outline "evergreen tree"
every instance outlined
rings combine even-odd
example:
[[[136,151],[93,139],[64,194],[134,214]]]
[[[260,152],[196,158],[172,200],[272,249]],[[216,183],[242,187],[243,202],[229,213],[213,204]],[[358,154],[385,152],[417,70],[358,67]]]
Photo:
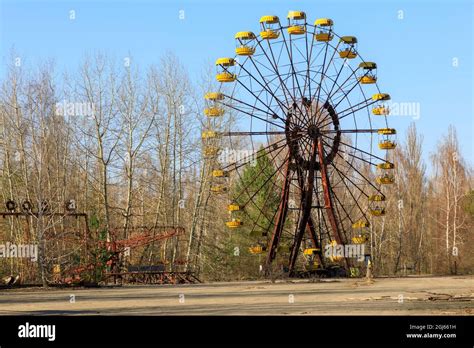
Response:
[[[271,158],[262,147],[256,154],[255,160],[245,166],[243,171],[233,190],[233,196],[236,197],[235,203],[241,206],[245,205],[245,210],[247,214],[238,214],[244,223],[244,229],[248,235],[252,230],[258,233],[267,232],[271,232],[273,225],[275,212],[277,211],[280,201],[280,193],[276,184],[277,176],[275,173],[276,168]]]

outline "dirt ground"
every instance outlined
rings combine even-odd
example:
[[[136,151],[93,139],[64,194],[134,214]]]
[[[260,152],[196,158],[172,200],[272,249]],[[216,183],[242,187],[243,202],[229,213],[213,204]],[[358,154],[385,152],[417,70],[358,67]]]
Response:
[[[127,286],[112,288],[80,289],[43,289],[37,288],[0,290],[0,315],[249,315],[474,315],[474,277],[468,276],[444,277],[378,278],[369,283],[362,279],[329,279],[318,281],[299,280],[270,282],[263,281],[197,284],[191,285]]]

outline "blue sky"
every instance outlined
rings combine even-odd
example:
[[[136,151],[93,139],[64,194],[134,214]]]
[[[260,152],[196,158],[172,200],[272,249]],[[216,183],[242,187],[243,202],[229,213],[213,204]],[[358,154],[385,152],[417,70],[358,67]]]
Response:
[[[442,1],[314,1],[243,0],[231,2],[204,0],[143,1],[139,0],[87,1],[44,1],[0,0],[0,49],[2,61],[10,59],[9,52],[13,48],[28,66],[49,58],[54,58],[58,69],[74,70],[85,54],[101,50],[118,59],[132,55],[132,64],[143,66],[157,62],[163,53],[170,51],[178,55],[192,77],[199,78],[201,71],[217,57],[233,55],[235,32],[243,30],[259,31],[259,16],[273,13],[285,19],[288,10],[306,10],[309,23],[320,17],[328,17],[334,20],[336,34],[357,36],[359,40],[358,48],[364,58],[378,63],[379,88],[391,94],[394,102],[419,102],[422,116],[415,121],[419,132],[423,133],[425,158],[434,151],[437,141],[447,130],[449,124],[456,125],[463,155],[470,163],[474,164],[473,57],[473,2],[466,0]],[[413,118],[407,116],[390,118],[390,126],[396,127],[401,138]],[[75,11],[75,20],[70,19],[70,11]],[[452,66],[456,58],[459,66]],[[0,74],[4,74],[4,68],[0,66]]]

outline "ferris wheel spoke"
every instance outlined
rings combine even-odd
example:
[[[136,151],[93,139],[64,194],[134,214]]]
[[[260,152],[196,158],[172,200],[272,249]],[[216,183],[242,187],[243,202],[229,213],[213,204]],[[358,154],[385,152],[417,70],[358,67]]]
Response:
[[[324,130],[320,130],[320,133],[324,134],[341,133],[345,134],[362,133],[375,133],[379,132],[380,129],[354,129],[338,130],[334,130],[330,129],[326,130],[322,129]]]
[[[363,191],[360,187],[360,184],[355,183],[350,177],[345,174],[340,170],[339,170],[335,164],[331,162],[331,166],[335,169],[336,172],[352,184],[358,190],[365,196],[366,196],[368,199],[369,195]],[[347,185],[344,180],[341,180],[341,181],[346,187],[349,193],[351,190]]]
[[[295,75],[296,73],[295,68],[293,62],[293,57],[291,41],[291,34],[290,37],[290,48],[288,47],[288,43],[285,36],[284,29],[280,24],[280,30],[282,34],[282,39],[287,52],[291,68],[293,79],[293,96],[296,96],[295,89],[295,81],[301,97],[301,100],[304,96],[300,87],[299,82]]]
[[[299,117],[297,113],[293,113],[293,115],[297,118],[299,122],[299,126],[304,127],[308,127],[310,120],[303,120]],[[301,115],[305,115],[306,113],[307,112],[303,112],[299,104],[295,102],[294,104],[293,102],[293,107],[294,111],[298,110]],[[302,77],[303,78],[306,76],[299,71],[295,73],[297,74],[297,75]],[[289,76],[284,79],[286,80],[293,76],[290,74],[287,75]],[[314,72],[314,70],[310,70],[310,72]],[[293,100],[295,100],[294,97]],[[314,79],[309,79],[312,80]]]
[[[301,126],[304,128],[310,127],[309,126],[314,124],[314,122],[311,117],[307,117],[307,119],[303,122]],[[309,110],[311,107],[311,101],[308,108]],[[301,73],[298,73],[298,75],[303,76]],[[311,80],[313,80],[312,78]],[[305,99],[307,99],[306,97]]]
[[[327,71],[330,65],[333,60],[339,46],[339,42],[336,46],[326,67],[326,63],[328,47],[331,45],[327,41],[326,45],[325,56],[324,54],[323,64],[321,68],[320,77],[321,75],[320,80],[317,90],[317,96],[315,92],[315,94],[312,99],[314,99],[315,96],[317,101],[319,100],[320,96],[322,83],[327,73]]]
[[[226,170],[231,171],[235,170],[243,166],[244,165],[248,164],[252,161],[258,159],[258,152],[261,151],[265,151],[265,154],[267,154],[282,148],[286,147],[286,140],[287,139],[283,138],[271,144],[264,148],[258,150],[258,151],[251,154],[245,157],[240,160],[227,165],[222,167],[222,170]],[[257,157],[255,156],[257,153]]]
[[[251,117],[258,119],[267,123],[283,129],[285,128],[284,126],[270,121],[266,118],[260,117],[256,115],[253,112],[242,109],[237,107],[233,104],[219,102],[219,104],[223,105],[241,113],[245,114]],[[271,114],[267,112],[264,113],[269,116],[271,115],[272,118],[276,118],[273,116],[276,114]]]
[[[314,32],[312,32],[311,35],[311,40],[310,49],[308,49],[308,33],[305,33],[305,39],[306,57],[306,61],[307,65],[305,83],[303,90],[304,95],[306,92],[306,86],[308,83],[308,90],[310,97],[311,95],[311,81],[310,76],[311,58],[314,45]],[[306,29],[308,26],[306,22],[306,24]]]
[[[323,192],[318,190],[318,180],[316,180],[316,183],[313,188],[314,192],[314,196],[316,197],[316,203],[318,206],[319,207],[323,207],[322,203],[323,199],[320,200],[320,193],[322,194]],[[325,229],[328,230],[328,226],[325,218],[324,217],[324,212],[318,209],[318,223],[320,230],[321,228],[321,218],[322,218]]]
[[[267,154],[280,149],[284,149],[286,145],[282,145],[277,147],[272,148],[272,150],[260,155],[259,155],[257,150],[256,154],[257,154],[255,157],[255,151],[254,154],[236,162],[230,164],[222,168],[225,169],[229,172],[236,171],[240,168],[251,163],[253,161],[255,161],[267,155]]]
[[[324,102],[329,102],[331,99],[331,93],[334,88],[337,84],[337,81],[343,69],[343,66],[341,66],[341,68],[335,78],[336,79],[331,79],[332,83],[332,86],[330,90],[326,95],[326,101]],[[324,79],[324,83],[327,88],[326,80],[327,82],[327,79],[326,79]],[[323,81],[323,79],[321,82],[322,85]],[[320,114],[319,116],[318,114],[318,120],[319,118]],[[319,97],[318,95],[318,99],[319,101]]]
[[[251,131],[247,132],[243,131],[236,131],[234,132],[222,132],[218,134],[221,134],[219,135],[232,137],[233,136],[246,136],[265,135],[283,135],[286,133],[283,131]]]
[[[358,159],[362,161],[371,165],[375,166],[376,164],[362,157],[359,157],[349,152],[344,151],[339,149],[339,151],[347,155],[348,156],[355,157],[353,158]]]
[[[276,96],[273,91],[270,90],[266,84],[267,83],[263,84],[248,71],[244,66],[239,63],[240,68],[245,71],[251,79],[252,79],[259,85],[269,94],[273,97],[278,104],[283,113],[288,109],[288,106],[285,106]],[[245,86],[241,81],[237,80],[242,86]],[[271,109],[268,105],[262,102],[262,104],[266,105],[269,109]],[[261,77],[260,71],[257,69],[260,75]],[[252,91],[251,94],[255,95]],[[278,117],[281,119],[279,116]]]
[[[325,116],[324,118],[320,120],[320,117],[322,113],[321,110],[317,115],[316,119],[313,124],[320,124],[330,118],[330,115]],[[347,94],[343,94],[340,101],[333,107],[334,109],[345,99],[347,99]],[[343,110],[343,112],[349,110],[355,106],[364,103],[364,101],[352,106],[351,104],[351,107],[345,110]],[[325,91],[321,84],[318,88],[322,91]],[[325,124],[319,128],[322,128],[330,124],[332,122],[330,121],[329,123]],[[328,104],[331,99],[330,98],[325,102]],[[337,84],[335,80],[331,79],[335,84]],[[324,79],[328,81],[328,78]],[[304,125],[308,127],[308,124]],[[369,98],[367,101],[370,100]]]
[[[329,78],[332,82],[332,84],[331,91],[337,83],[339,76],[343,69],[344,65],[341,66],[341,70],[338,73],[335,78],[334,78],[326,73],[331,65],[335,66],[334,60],[331,60],[328,65],[326,69],[325,70],[323,65],[323,69],[320,74],[320,81],[318,89],[317,101],[321,96],[321,91],[323,82],[327,89],[327,81]],[[326,102],[328,102],[331,100],[330,95],[331,92],[326,93]],[[317,118],[318,120],[320,116],[318,113]]]
[[[386,161],[386,160],[373,154],[356,147],[353,146],[342,141],[340,141],[340,144],[342,144],[345,146],[349,147],[353,149],[369,156],[377,159],[382,161]],[[322,136],[326,138],[330,139],[332,138],[325,136],[327,135],[322,134]],[[348,155],[354,156],[352,155],[348,153]]]
[[[335,108],[345,99],[346,99],[349,94],[358,86],[359,86],[360,83],[357,79],[355,82],[347,92],[342,90],[344,98],[340,98],[342,99],[333,107]],[[370,98],[368,98],[362,102],[359,103],[367,102],[372,99]],[[357,105],[359,104],[354,104]]]
[[[333,99],[335,102],[335,107],[339,106],[343,101],[348,99],[349,94],[359,86],[359,82],[356,80],[352,80],[353,84],[346,87],[346,89],[342,89],[333,94]]]
[[[328,223],[326,220],[324,209],[318,209],[317,212],[318,212],[317,217],[318,225],[320,232],[320,244],[323,239],[323,234],[322,236],[323,227],[326,234],[325,237],[329,240],[331,241],[332,239],[330,231],[330,226],[329,228]],[[319,195],[317,195],[317,202],[318,206],[321,206]]]
[[[242,113],[251,117],[267,123],[279,128],[285,128],[283,125],[273,122],[268,119],[270,117],[273,119],[277,119],[279,118],[276,114],[263,111],[257,108],[254,109],[258,111],[258,112],[262,112],[264,115],[262,115],[258,116],[253,110],[243,109],[239,107],[238,107],[234,104],[219,102],[219,104],[227,107],[238,112]],[[266,117],[262,117],[265,115]]]
[[[287,86],[283,81],[279,72],[277,63],[270,43],[267,41],[273,61],[273,64],[272,62],[265,51],[262,47],[262,46],[259,40],[258,43],[260,47],[261,47],[265,54],[265,55],[274,69],[275,72],[278,76],[280,81],[280,85],[282,88],[285,87],[286,92],[284,91],[286,101],[287,101],[288,105],[290,105],[288,98],[286,97],[286,93],[288,93],[292,99],[292,104],[297,106],[301,114],[303,110],[301,110],[296,102],[294,94],[291,93]],[[283,49],[283,44],[280,52],[280,56]],[[291,77],[291,74],[288,74],[288,77]]]
[[[365,217],[365,212],[358,202],[359,202],[360,198],[361,195],[365,195],[367,198],[369,197],[364,191],[359,188],[359,185],[356,185],[332,164],[332,165],[335,169],[340,177],[342,178],[342,176],[346,177],[349,182],[355,187],[359,189],[360,193],[358,198],[355,197],[352,189],[348,186],[344,180],[341,180],[344,185],[352,198],[357,207],[364,217]],[[354,221],[350,220],[352,224],[352,222]]]
[[[272,110],[272,108],[266,103],[262,101],[260,97],[255,94],[254,92],[238,79],[236,79],[237,83],[243,87],[246,90],[257,100],[269,110]],[[226,67],[223,67],[224,71],[230,74],[231,74]],[[284,122],[286,121],[283,119],[275,113],[273,114],[278,116],[276,117],[280,119]],[[283,108],[282,111],[284,112]],[[241,64],[240,66],[242,67]]]
[[[327,99],[330,99],[331,95],[333,90],[336,85],[336,83],[342,72],[344,67],[344,64],[342,64],[335,79],[335,83],[332,86],[330,91],[328,94]],[[343,90],[342,89],[346,82],[350,80],[355,75],[356,71],[360,68],[355,69],[357,70],[353,70],[351,74],[346,79],[342,84],[338,85],[338,90],[336,90],[336,92],[339,90]]]
[[[352,163],[351,163],[341,155],[338,152],[337,154],[338,156],[343,159],[343,161],[347,163],[360,177],[379,193],[383,195],[379,188],[377,187],[364,175],[355,167],[354,167]],[[366,193],[365,195],[367,196]]]
[[[303,139],[304,144],[305,142],[305,147],[306,153],[310,153],[312,145],[311,146],[310,140],[305,137]]]
[[[277,167],[268,177],[261,186],[257,189],[255,191],[248,199],[243,205],[244,208],[251,200],[253,203],[253,198],[262,190],[275,175],[275,174],[279,173],[283,166],[287,163],[288,159],[288,156],[286,156],[285,160],[281,162],[283,163]],[[250,184],[249,182],[249,186],[254,184],[254,182],[253,180]]]
[[[373,99],[372,98],[369,98],[365,100],[354,105],[342,111],[343,114],[338,114],[339,121],[340,120],[346,117],[354,114],[359,111],[369,107],[370,106],[376,103],[378,101],[373,101],[369,103],[368,102],[368,101]],[[323,128],[326,126],[331,124],[331,121],[328,122],[318,127]],[[354,110],[354,107],[358,106],[365,103],[365,105],[363,105]],[[325,116],[325,119],[321,120],[320,123],[329,118]]]
[[[249,213],[244,210],[242,210],[242,211],[249,220],[253,221],[253,226],[252,231],[254,231],[258,228],[259,228],[263,231],[268,232],[271,228],[274,223],[270,220],[268,218],[265,214],[261,209],[257,208],[257,210],[259,214],[258,218],[255,219],[255,217],[251,216]],[[259,222],[260,218],[262,215],[268,220],[270,221],[270,225],[268,226],[262,226]]]
[[[324,54],[322,53],[326,51],[325,50],[324,48],[326,47],[327,43],[323,43],[325,44],[321,45],[320,44],[321,48],[316,55],[312,59],[310,66],[310,71],[313,70],[312,67],[317,67],[321,65],[316,64],[318,60]],[[318,75],[322,70],[317,70]],[[317,44],[313,46],[318,46]],[[322,68],[322,65],[321,66]]]
[[[334,210],[334,204],[333,199],[334,194],[331,195],[332,189],[332,185],[327,173],[327,167],[324,162],[324,158],[326,157],[323,144],[323,141],[320,137],[320,141],[318,141],[318,151],[320,151],[319,157],[321,158],[321,177],[324,190],[325,202],[326,209],[330,219],[332,232],[333,232],[337,242],[344,244],[347,238],[345,230],[342,224],[342,220],[337,206]],[[344,238],[345,239],[341,238],[341,231]],[[346,264],[348,262],[346,257]]]
[[[332,93],[335,86],[338,86],[338,89],[333,93],[335,94],[339,92],[340,91],[344,92],[343,88],[347,82],[351,80],[351,78],[355,77],[356,72],[359,70],[359,67],[354,70],[352,69],[351,68],[352,72],[346,79],[342,84],[338,85],[337,81],[344,67],[344,64],[342,64],[340,69],[328,94],[327,95],[326,100],[327,102],[332,99]],[[344,97],[350,93],[350,91],[347,93],[343,93]],[[358,84],[358,81],[356,77],[357,84]]]
[[[354,189],[351,189],[351,188],[347,183],[345,178],[341,175],[334,169],[333,168],[333,173],[338,175],[339,179],[340,179],[337,186],[333,187],[343,191],[343,201],[348,201],[350,195],[354,202],[359,202],[363,194],[360,190],[357,195],[359,196],[355,197],[354,193],[355,195]],[[352,205],[350,210],[349,211],[349,215],[351,214],[355,206],[356,205]],[[362,183],[364,186],[368,186],[366,184]],[[361,190],[364,192],[366,191]]]
[[[249,57],[249,58],[264,83],[264,85],[263,86],[260,82],[259,84],[277,101],[279,105],[283,103],[276,97],[276,92],[274,92],[269,89],[270,83],[261,72],[252,56]],[[285,92],[283,91],[286,101],[287,101]],[[277,73],[277,76],[274,78],[280,77]],[[254,78],[252,74],[251,76],[255,79],[253,80],[256,80],[255,77]]]
[[[257,221],[259,221],[260,217],[263,215],[270,223],[268,227],[260,227],[266,232],[267,232],[272,229],[275,224],[274,221],[276,214],[278,211],[278,209],[276,209],[271,218],[270,220],[263,211],[262,209],[257,209],[259,210],[259,214],[256,220]],[[268,194],[262,206],[266,206],[267,203],[270,197]],[[272,186],[274,189],[278,189],[280,187],[276,187],[275,182]],[[251,231],[254,231],[257,226],[255,223]],[[248,213],[245,214],[248,216],[252,221],[252,219]]]
[[[366,105],[361,106],[354,110],[353,109],[354,106],[351,106],[353,107],[348,109],[352,109],[349,111],[351,112],[345,113],[339,116],[339,119],[344,118],[355,113],[357,113],[356,112],[369,107],[370,106],[376,103],[376,101],[374,101],[370,103],[366,103]],[[347,111],[347,109],[343,111]],[[371,98],[367,99],[370,100],[370,99]],[[362,102],[363,103],[367,101]]]
[[[289,105],[290,103],[288,99],[287,92],[291,98],[291,94],[288,89],[286,85],[286,84],[283,83],[281,76],[278,70],[278,66],[275,60],[275,58],[271,49],[271,47],[270,43],[268,43],[273,60],[273,62],[270,58],[267,53],[263,48],[261,44],[260,40],[257,40],[257,43],[264,53],[265,56],[269,62],[272,67],[273,70],[277,76],[279,80],[281,90],[283,91],[287,104]]]
[[[339,206],[341,207],[345,215],[351,222],[352,224],[352,219],[350,215],[347,211],[336,193],[335,193],[333,188],[331,186],[331,191],[337,203],[338,204],[335,204],[336,207]],[[342,225],[342,220],[341,223]]]
[[[248,185],[244,187],[236,198],[237,200],[241,197],[243,193],[247,193],[250,198],[250,201],[268,182],[267,180],[264,185],[256,190],[255,194],[251,196],[249,192],[248,190],[249,186],[253,185],[253,184],[258,177],[267,169],[269,165],[274,165],[271,162],[266,165],[255,178]],[[276,172],[278,172],[281,167],[282,166],[279,166],[270,177],[270,180]],[[274,156],[271,157],[274,161],[275,159],[281,152],[283,148]],[[286,162],[286,158],[285,160],[282,162]],[[246,204],[243,204],[244,208]],[[240,173],[239,176],[240,178]]]
[[[346,218],[349,218],[349,221],[351,221],[349,217],[344,218],[340,211],[339,206],[340,205],[336,203],[332,205],[334,205],[335,209],[334,208],[337,217],[337,221],[344,237],[344,244],[348,243],[347,242],[347,234],[346,230],[344,226],[344,220],[345,222]],[[333,191],[331,187],[330,190],[332,193],[333,199],[334,197],[337,203],[339,201],[337,197]]]
[[[254,227],[251,231],[255,230],[255,226],[259,227],[263,230],[267,232],[275,226],[274,220],[278,209],[275,210],[271,219],[268,218],[267,214],[263,212],[262,206],[265,207],[267,202],[271,196],[269,195],[266,196],[264,204],[261,206],[253,201],[253,197],[262,189],[260,187],[247,202],[242,205],[243,208],[247,206],[251,202],[254,207],[259,213],[258,219],[254,219],[245,209],[242,210],[247,217],[254,222]],[[269,223],[268,227],[261,226],[258,222],[262,215]],[[250,193],[247,186],[241,192],[238,197],[234,198],[234,201],[238,200],[245,191],[250,198]],[[275,180],[272,184],[272,189],[278,189],[278,187]],[[267,179],[266,183],[272,178],[274,174],[273,174]],[[276,156],[272,158],[275,159]],[[264,171],[262,169],[261,173]],[[286,162],[286,158],[284,162]],[[264,186],[267,184],[262,185]]]
[[[277,214],[280,210],[280,206],[281,202],[280,202],[279,206],[274,212],[270,220],[268,220],[268,218],[265,213],[262,212],[264,211],[257,206],[257,208],[259,211],[259,217],[263,214],[265,218],[269,221],[270,221],[270,225],[266,228],[262,227],[262,229],[266,230],[268,232],[269,230],[273,230],[276,228],[277,224],[275,223],[275,219]],[[285,239],[286,235],[287,235],[291,236],[291,232],[290,232],[286,229],[284,225],[282,225],[279,232],[280,232],[280,236],[279,240]],[[270,252],[271,250],[273,242],[274,241],[267,240],[267,246],[269,249]],[[267,201],[271,197],[268,194],[262,206],[266,206]],[[281,187],[277,187],[275,181],[272,186],[273,188],[277,188],[281,189]],[[247,215],[250,217],[248,213]]]
[[[229,172],[236,171],[240,168],[251,163],[252,162],[264,157],[278,150],[280,150],[275,156],[272,156],[272,160],[275,160],[276,156],[278,156],[283,149],[285,149],[285,145],[280,145],[276,146],[272,146],[271,149],[267,149],[267,151],[260,154],[258,153],[264,149],[260,150],[259,150],[251,155],[247,156],[240,160],[230,164],[222,168]]]
[[[268,107],[268,111],[262,109],[254,105],[248,103],[231,95],[229,95],[223,94],[225,98],[227,98],[239,104],[241,104],[248,107],[253,110],[257,110],[273,118],[277,119],[277,115],[273,112],[269,112],[273,109],[269,108]]]

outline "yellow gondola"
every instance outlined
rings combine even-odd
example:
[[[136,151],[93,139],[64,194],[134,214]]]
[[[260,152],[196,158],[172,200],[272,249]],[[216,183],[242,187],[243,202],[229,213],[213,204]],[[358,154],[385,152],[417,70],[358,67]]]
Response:
[[[309,264],[305,265],[305,269],[308,270],[317,270],[319,267],[319,262],[316,261],[318,260],[312,260]]]
[[[276,39],[278,38],[280,34],[278,26],[279,26],[279,17],[277,16],[267,15],[260,18],[260,22],[262,29],[260,33],[260,37],[267,40]]]
[[[355,229],[362,229],[370,227],[370,226],[369,222],[361,220],[357,221],[358,222],[353,223],[352,228]]]
[[[374,202],[379,202],[387,200],[385,199],[387,198],[383,195],[372,195],[368,197],[369,201]]]
[[[236,75],[225,71],[223,72],[221,72],[216,75],[216,80],[219,82],[234,82],[236,79]]]
[[[369,236],[367,235],[358,235],[360,236],[352,237],[353,244],[363,244],[367,242],[369,240]]]
[[[317,254],[320,250],[319,248],[306,248],[308,249],[304,249],[303,254],[308,256]]]
[[[263,253],[264,249],[262,246],[258,245],[257,246],[253,246],[248,249],[251,254],[259,254]]]
[[[238,211],[240,210],[240,206],[236,204],[230,204],[229,206],[228,204],[227,210],[230,212],[234,211]]]
[[[389,94],[385,93],[377,93],[372,96],[372,99],[375,101],[384,101],[389,100],[391,99]]]
[[[234,65],[235,67],[235,61],[233,58],[229,58],[225,57],[226,58],[220,58],[216,60],[216,66],[220,67],[216,76],[216,80],[219,82],[232,82],[236,80],[237,76],[230,70]]]
[[[240,221],[240,219],[233,219],[230,221],[226,222],[226,226],[229,228],[237,228],[243,225],[243,222]]]
[[[378,134],[383,135],[392,135],[396,134],[396,130],[392,128],[383,128],[381,129],[377,130]]]
[[[227,171],[219,170],[213,170],[212,175],[214,177],[228,177],[228,173]]]
[[[368,75],[364,75],[366,76],[362,76],[359,78],[359,82],[362,84],[372,84],[376,83],[376,77],[374,76]]]
[[[212,191],[210,192],[217,193],[224,193],[228,191],[226,190],[228,190],[226,186],[222,185],[218,185],[214,186],[211,186],[210,190]]]
[[[390,109],[386,106],[382,105],[378,105],[380,106],[377,106],[372,109],[372,113],[375,115],[380,116],[389,115],[390,113]]]
[[[385,116],[390,114],[390,108],[382,103],[378,103],[377,105],[372,108],[372,113],[377,116]],[[375,101],[384,101],[389,100],[391,99],[389,94],[383,93],[373,94],[372,99]]]
[[[306,30],[306,14],[302,11],[289,11],[287,18],[288,18],[288,26],[287,30],[290,35],[300,35],[305,34]]]
[[[224,97],[223,93],[217,92],[209,92],[205,94],[204,98],[207,100],[212,101],[223,100],[224,98]]]
[[[225,111],[223,108],[219,107],[217,101],[222,100],[224,99],[224,95],[222,93],[218,92],[207,92],[204,97],[206,101],[206,106],[208,107],[204,109],[204,114],[209,117],[216,117],[224,115]]]
[[[372,62],[363,62],[359,64],[359,68],[366,70],[365,74],[359,77],[359,82],[361,82],[361,84],[373,84],[376,82],[377,78],[375,72],[375,71],[377,67],[376,63]]]
[[[219,148],[214,146],[206,146],[204,149],[204,156],[206,157],[210,157],[217,156],[219,152]]]
[[[208,139],[215,138],[217,137],[217,133],[214,131],[211,130],[207,131],[203,131],[201,136],[203,140],[204,139]]]
[[[390,170],[395,168],[395,165],[393,163],[389,162],[382,162],[384,163],[380,163],[376,165],[378,169]]]
[[[328,18],[318,18],[320,19],[316,19],[314,25],[317,26],[325,27],[328,26],[333,26],[333,20]]]
[[[321,18],[316,20],[314,24],[316,28],[316,30],[320,30],[314,35],[315,40],[321,42],[328,42],[332,40],[333,36],[331,32],[332,30],[333,22],[331,19],[325,18]]]
[[[212,117],[217,117],[222,116],[225,114],[225,110],[221,108],[217,107],[208,107],[210,108],[205,108],[204,111],[205,116]]]
[[[380,207],[376,207],[370,210],[371,215],[376,216],[384,216],[386,212],[385,213],[385,208]]]
[[[396,143],[390,140],[384,140],[380,142],[379,141],[378,148],[384,150],[391,150],[396,148]]]
[[[350,267],[349,269],[350,277],[353,278],[358,278],[360,275],[360,269],[357,267]]]
[[[343,43],[343,48],[339,51],[339,55],[341,58],[348,59],[352,59],[358,56],[357,55],[357,54],[355,46],[357,43],[357,38],[353,36],[344,36],[340,38],[340,43]]]
[[[255,52],[255,48],[252,44],[252,43],[256,38],[255,34],[252,32],[246,31],[242,31],[244,32],[240,32],[236,33],[235,37],[237,44],[235,51],[237,55],[246,56],[250,56],[254,54]]]
[[[395,176],[386,174],[387,175],[381,176],[376,178],[376,182],[380,184],[393,184],[395,181],[394,177]]]
[[[338,245],[336,241],[334,240],[329,243],[331,247],[332,251],[331,256],[330,254],[329,259],[333,262],[335,262],[343,259],[343,256],[341,256],[337,255],[337,247]]]

